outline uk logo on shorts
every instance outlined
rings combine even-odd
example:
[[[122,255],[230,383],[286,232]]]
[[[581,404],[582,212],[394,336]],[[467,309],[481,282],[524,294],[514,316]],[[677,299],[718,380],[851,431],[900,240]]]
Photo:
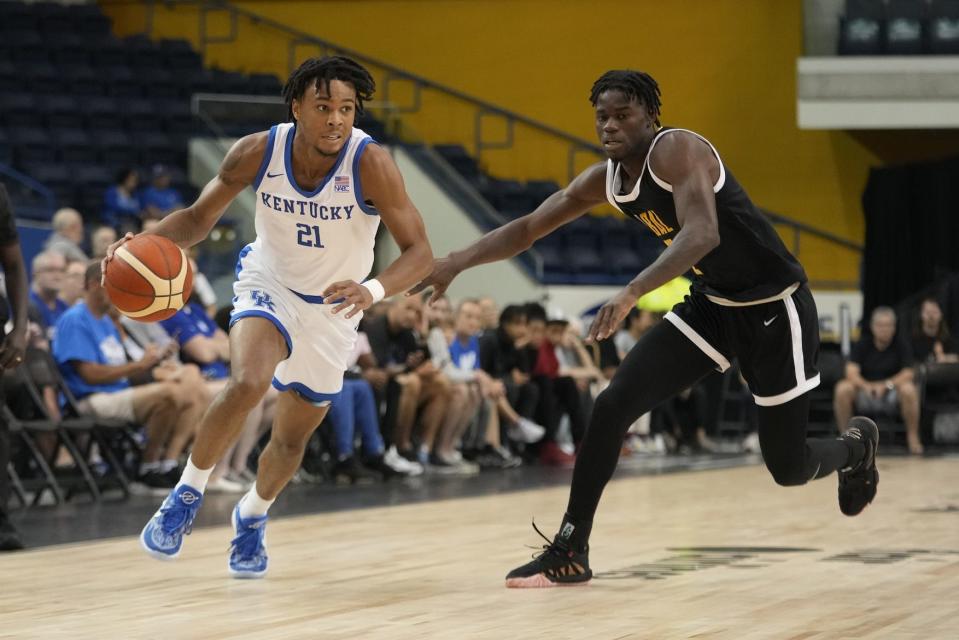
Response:
[[[251,297],[255,306],[264,307],[268,308],[271,311],[275,312],[275,306],[269,294],[257,289],[251,291]]]
[[[350,192],[350,176],[334,176],[334,192],[341,193],[346,193]]]

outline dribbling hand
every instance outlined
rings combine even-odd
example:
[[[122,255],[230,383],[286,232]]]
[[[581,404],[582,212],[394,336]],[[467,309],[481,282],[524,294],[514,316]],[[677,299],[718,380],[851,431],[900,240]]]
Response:
[[[126,242],[134,238],[134,234],[128,231],[125,235],[107,247],[105,256],[101,261],[101,286],[105,286],[105,278],[108,262],[113,259],[116,249]]]
[[[425,278],[406,293],[408,297],[419,293],[429,287],[433,287],[433,292],[428,302],[430,304],[442,298],[453,279],[458,275],[458,271],[454,267],[449,257],[440,258],[434,259],[432,272]]]
[[[587,338],[587,342],[602,340],[609,338],[628,314],[631,308],[636,304],[637,296],[627,287],[608,302],[601,307],[590,328]]]
[[[334,282],[326,288],[322,294],[324,299],[336,304],[331,313],[336,314],[352,306],[351,310],[343,316],[348,319],[373,305],[373,296],[367,288],[352,280]]]

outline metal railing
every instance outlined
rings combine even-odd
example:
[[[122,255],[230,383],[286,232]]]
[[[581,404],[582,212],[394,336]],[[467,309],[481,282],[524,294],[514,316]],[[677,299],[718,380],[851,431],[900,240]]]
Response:
[[[42,204],[25,207],[18,207],[17,215],[35,219],[51,219],[57,206],[56,195],[47,187],[33,178],[14,169],[0,162],[0,176],[17,183],[22,191],[31,192],[36,195]],[[11,193],[11,197],[15,197],[16,193]]]
[[[349,56],[369,67],[380,76],[381,98],[380,104],[394,121],[391,128],[396,137],[407,142],[424,142],[413,134],[413,128],[402,123],[402,116],[409,114],[417,114],[427,108],[423,93],[431,91],[465,104],[473,110],[471,139],[476,159],[482,161],[484,152],[514,148],[516,126],[526,127],[565,146],[567,180],[571,180],[582,169],[581,156],[589,156],[591,163],[606,157],[595,142],[569,134],[557,128],[494,104],[477,97],[410,72],[384,61],[292,27],[250,10],[237,6],[226,0],[99,0],[101,5],[139,4],[146,6],[144,31],[147,36],[153,36],[154,13],[158,6],[173,10],[180,6],[197,8],[198,41],[201,53],[205,54],[209,46],[235,42],[239,38],[241,19],[258,28],[270,29],[281,34],[287,39],[287,66],[289,72],[297,67],[305,47],[314,55],[340,54]],[[769,211],[763,211],[774,224],[788,227],[792,240],[792,251],[798,258],[804,235],[824,241],[843,249],[862,253],[862,246],[839,236]],[[210,26],[216,14],[226,15],[229,28],[225,34],[212,34]],[[502,125],[499,138],[490,134],[491,126],[496,120]],[[823,284],[850,286],[850,282],[831,282]]]

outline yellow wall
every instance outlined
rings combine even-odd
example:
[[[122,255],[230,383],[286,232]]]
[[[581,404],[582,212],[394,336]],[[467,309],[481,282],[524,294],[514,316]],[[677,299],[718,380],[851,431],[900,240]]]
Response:
[[[868,169],[910,142],[836,132],[801,131],[796,127],[795,65],[801,46],[800,0],[610,0],[602,3],[570,0],[246,0],[235,4],[544,122],[577,136],[594,139],[588,93],[592,81],[607,68],[628,67],[646,70],[658,79],[663,92],[663,122],[693,129],[710,138],[755,201],[763,207],[856,241],[864,237],[860,200]],[[206,63],[233,69],[287,74],[287,47],[284,35],[241,22],[241,44],[211,45],[206,52]],[[482,162],[494,173],[525,178],[565,178],[566,148],[528,131],[518,131],[518,148],[509,152],[486,152]],[[434,95],[427,98],[430,113],[406,120],[430,142],[454,141],[472,144],[472,111]],[[819,241],[804,241],[800,256],[814,280],[858,280],[857,256]],[[160,7],[154,17],[154,35],[197,38],[196,11],[182,6],[174,11]],[[142,9],[135,5],[116,5],[102,2],[121,34],[143,30]],[[225,33],[226,21],[214,19],[210,23]]]

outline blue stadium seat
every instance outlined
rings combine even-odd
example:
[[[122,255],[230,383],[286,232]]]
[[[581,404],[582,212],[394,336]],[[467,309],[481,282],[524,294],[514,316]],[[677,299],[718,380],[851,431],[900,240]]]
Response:
[[[17,127],[9,130],[9,137],[14,150],[15,164],[22,167],[36,164],[56,161],[57,157],[56,149],[50,136],[46,129],[34,127]]]
[[[447,161],[447,163],[463,177],[472,182],[476,181],[480,177],[481,173],[475,159],[467,152],[465,148],[459,145],[454,145],[440,144],[433,147],[436,152]]]
[[[527,182],[526,188],[531,210],[539,205],[554,193],[560,190],[560,186],[556,183],[552,181],[534,181]]]
[[[47,126],[52,129],[59,128],[82,128],[84,124],[84,118],[79,107],[79,101],[73,96],[66,94],[53,94],[40,101],[39,105],[44,114]]]
[[[884,9],[882,0],[846,0],[845,13],[840,19],[840,27],[838,51],[840,55],[877,55],[881,53],[883,28],[885,24]]]
[[[97,148],[101,162],[106,166],[116,169],[125,166],[135,165],[138,161],[138,155],[132,139],[126,132],[118,129],[103,129],[90,132],[92,142]]]
[[[202,60],[199,54],[193,50],[190,42],[184,39],[161,39],[158,44],[160,50],[163,54],[163,58],[168,68],[181,72],[187,70],[198,69],[202,67]]]
[[[116,99],[106,96],[92,96],[80,101],[80,107],[86,117],[87,128],[92,129],[113,129],[120,128],[121,124],[119,116],[121,112],[119,105]]]
[[[23,127],[38,127],[43,125],[42,118],[37,109],[37,99],[33,94],[22,92],[5,92],[0,95],[0,117],[8,129]]]
[[[931,53],[939,55],[954,55],[959,54],[959,0],[931,0],[929,9],[928,36],[928,46]]]
[[[131,131],[138,131],[143,132],[162,130],[162,122],[155,105],[153,101],[147,98],[130,98],[123,101],[123,114],[127,129]]]
[[[60,129],[51,131],[51,136],[57,147],[60,161],[68,164],[95,163],[99,162],[98,150],[87,131],[83,129]]]
[[[69,167],[56,162],[45,163],[24,167],[24,172],[47,188],[54,192],[60,205],[64,206],[72,204],[76,196],[75,184]]]
[[[108,36],[89,43],[89,48],[95,64],[99,67],[104,67],[126,65],[126,52],[121,42],[112,36]]]
[[[248,77],[248,91],[258,95],[262,95],[279,96],[282,91],[282,85],[279,79],[273,74],[250,74]]]
[[[883,53],[894,55],[911,55],[923,53],[924,45],[924,33],[926,3],[921,0],[889,0],[886,9],[886,26],[883,39]]]
[[[12,147],[10,146],[9,139],[5,129],[0,128],[0,164],[9,166],[12,165],[14,160]]]

